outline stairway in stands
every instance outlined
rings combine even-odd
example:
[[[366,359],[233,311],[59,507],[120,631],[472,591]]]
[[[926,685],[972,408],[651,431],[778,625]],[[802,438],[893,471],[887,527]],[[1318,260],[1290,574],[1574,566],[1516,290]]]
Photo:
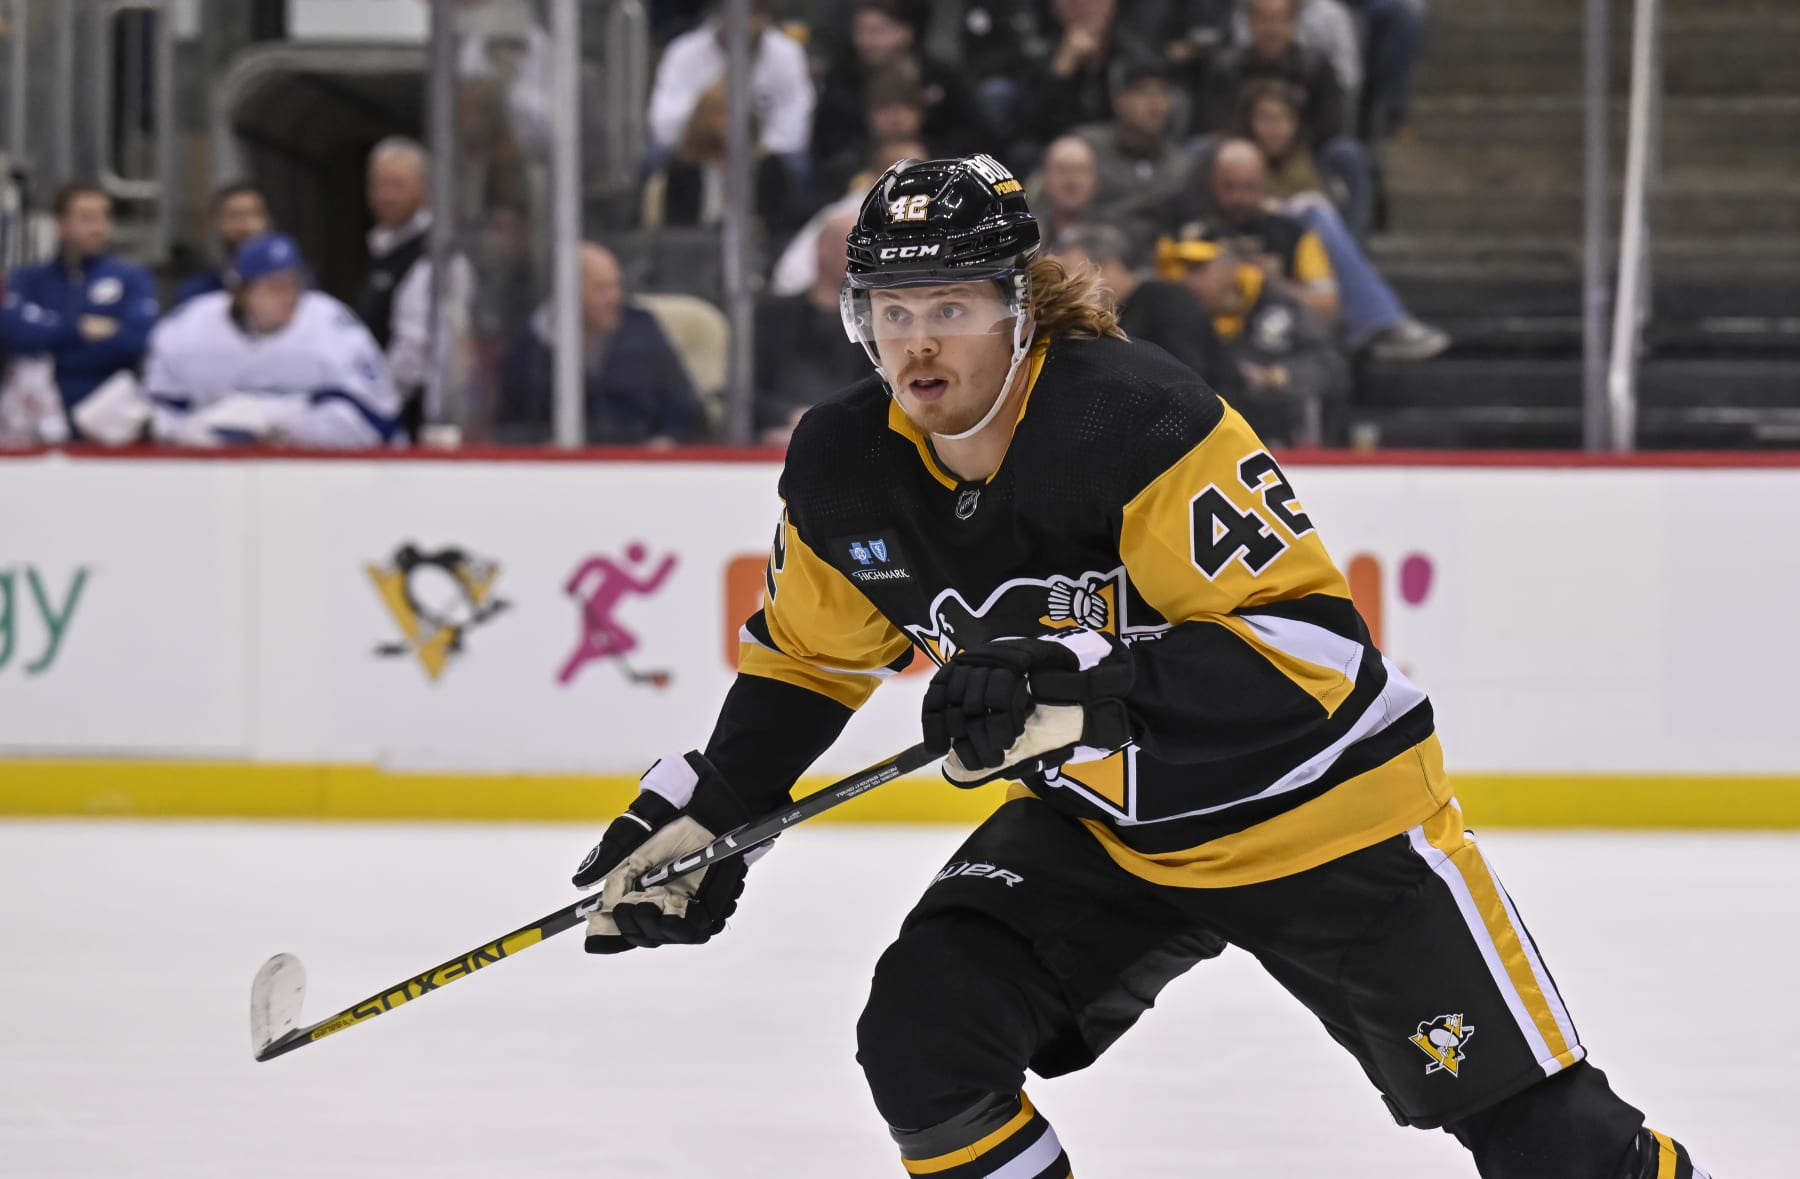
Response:
[[[1374,239],[1374,255],[1417,315],[1453,331],[1458,346],[1434,362],[1368,364],[1354,418],[1373,425],[1382,445],[1560,447],[1580,445],[1583,167],[1583,0],[1457,0],[1434,4],[1410,133],[1384,150],[1390,229]],[[1645,448],[1800,447],[1800,68],[1800,3],[1795,0],[1665,0],[1664,114],[1660,172],[1652,186],[1654,309],[1640,381],[1640,446]],[[1613,192],[1608,205],[1616,247],[1631,29],[1631,3],[1613,3]]]

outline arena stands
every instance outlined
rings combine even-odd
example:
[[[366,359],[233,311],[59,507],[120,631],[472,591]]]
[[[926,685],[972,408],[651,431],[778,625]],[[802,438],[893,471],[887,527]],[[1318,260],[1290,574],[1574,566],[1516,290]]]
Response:
[[[801,325],[824,348],[820,234],[887,164],[906,156],[990,152],[1024,180],[1051,248],[1073,248],[1093,228],[1120,230],[1123,254],[1102,234],[1118,286],[1155,282],[1158,242],[1231,242],[1251,223],[1294,224],[1302,232],[1241,253],[1317,313],[1349,378],[1349,395],[1329,397],[1319,436],[1326,445],[1569,447],[1582,442],[1582,11],[1567,0],[1442,4],[1410,0],[755,0],[750,15],[754,48],[749,263],[761,323]],[[1644,342],[1640,444],[1652,447],[1779,446],[1800,436],[1800,210],[1799,85],[1787,63],[1800,57],[1800,13],[1778,0],[1665,0],[1659,171],[1652,176],[1653,304]],[[471,0],[458,6],[451,194],[427,194],[418,155],[414,205],[449,210],[454,279],[442,294],[450,379],[461,397],[423,395],[423,311],[410,317],[413,363],[394,362],[414,416],[443,417],[454,403],[465,440],[547,441],[539,393],[506,386],[550,296],[551,38],[542,1]],[[583,30],[584,237],[602,243],[631,309],[686,327],[669,335],[688,374],[705,373],[706,425],[672,436],[717,441],[723,373],[717,315],[727,304],[727,96],[722,25],[712,3],[660,3],[643,29],[640,91],[620,73],[619,31],[606,16]],[[158,264],[163,307],[175,306],[178,283],[223,286],[209,194],[255,199],[258,219],[298,238],[323,289],[368,312],[385,343],[399,302],[417,303],[424,286],[370,267],[361,185],[369,151],[431,130],[395,79],[421,61],[362,47],[349,80],[309,90],[320,117],[305,123],[265,86],[215,133],[214,184],[190,184],[185,252],[145,258],[131,203],[121,206],[121,255]],[[1614,136],[1623,127],[1630,3],[1614,0]],[[754,431],[775,440],[800,399],[770,399],[766,372]],[[1255,209],[1225,210],[1220,192],[1247,184]],[[607,334],[588,316],[589,350],[603,356]],[[9,232],[9,258],[25,262],[27,234]],[[403,246],[424,252],[423,221]],[[328,149],[334,164],[295,170]]]

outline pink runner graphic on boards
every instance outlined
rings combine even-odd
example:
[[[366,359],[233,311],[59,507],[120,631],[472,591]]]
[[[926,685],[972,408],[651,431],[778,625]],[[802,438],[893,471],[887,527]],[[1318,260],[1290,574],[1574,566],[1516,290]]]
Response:
[[[624,565],[606,556],[593,556],[574,570],[563,587],[565,592],[578,601],[581,631],[577,645],[558,673],[558,683],[567,686],[588,663],[603,659],[613,659],[631,683],[645,683],[659,689],[667,686],[673,675],[665,670],[636,670],[625,658],[640,646],[640,639],[614,617],[623,599],[630,595],[645,597],[654,595],[679,563],[674,553],[664,556],[653,572],[643,575],[650,552],[645,544],[634,541],[625,548]]]

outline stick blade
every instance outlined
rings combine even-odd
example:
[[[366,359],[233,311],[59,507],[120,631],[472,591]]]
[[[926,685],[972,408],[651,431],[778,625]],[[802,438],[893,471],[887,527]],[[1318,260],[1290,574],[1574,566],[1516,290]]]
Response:
[[[296,955],[283,953],[271,957],[258,971],[253,982],[250,1013],[253,1054],[258,1061],[267,1059],[267,1050],[297,1027],[305,993],[305,971]]]

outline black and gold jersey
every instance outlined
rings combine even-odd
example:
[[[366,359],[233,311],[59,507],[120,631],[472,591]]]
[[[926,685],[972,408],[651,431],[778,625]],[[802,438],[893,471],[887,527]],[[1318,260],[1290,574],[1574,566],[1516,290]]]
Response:
[[[781,483],[785,508],[768,566],[766,606],[745,625],[740,673],[708,752],[755,791],[785,791],[884,677],[901,670],[917,649],[940,664],[973,643],[1082,625],[1119,635],[1132,649],[1138,681],[1129,702],[1138,735],[1133,745],[1104,759],[1071,765],[1016,785],[1080,819],[1123,867],[1152,881],[1199,887],[1245,884],[1302,870],[1403,831],[1434,813],[1449,797],[1427,697],[1377,650],[1294,487],[1249,426],[1191,373],[1159,350],[1109,338],[1055,342],[1033,354],[1029,391],[1003,462],[985,482],[958,480],[873,377],[809,412],[794,435]],[[767,749],[777,741],[800,751],[774,765]]]

